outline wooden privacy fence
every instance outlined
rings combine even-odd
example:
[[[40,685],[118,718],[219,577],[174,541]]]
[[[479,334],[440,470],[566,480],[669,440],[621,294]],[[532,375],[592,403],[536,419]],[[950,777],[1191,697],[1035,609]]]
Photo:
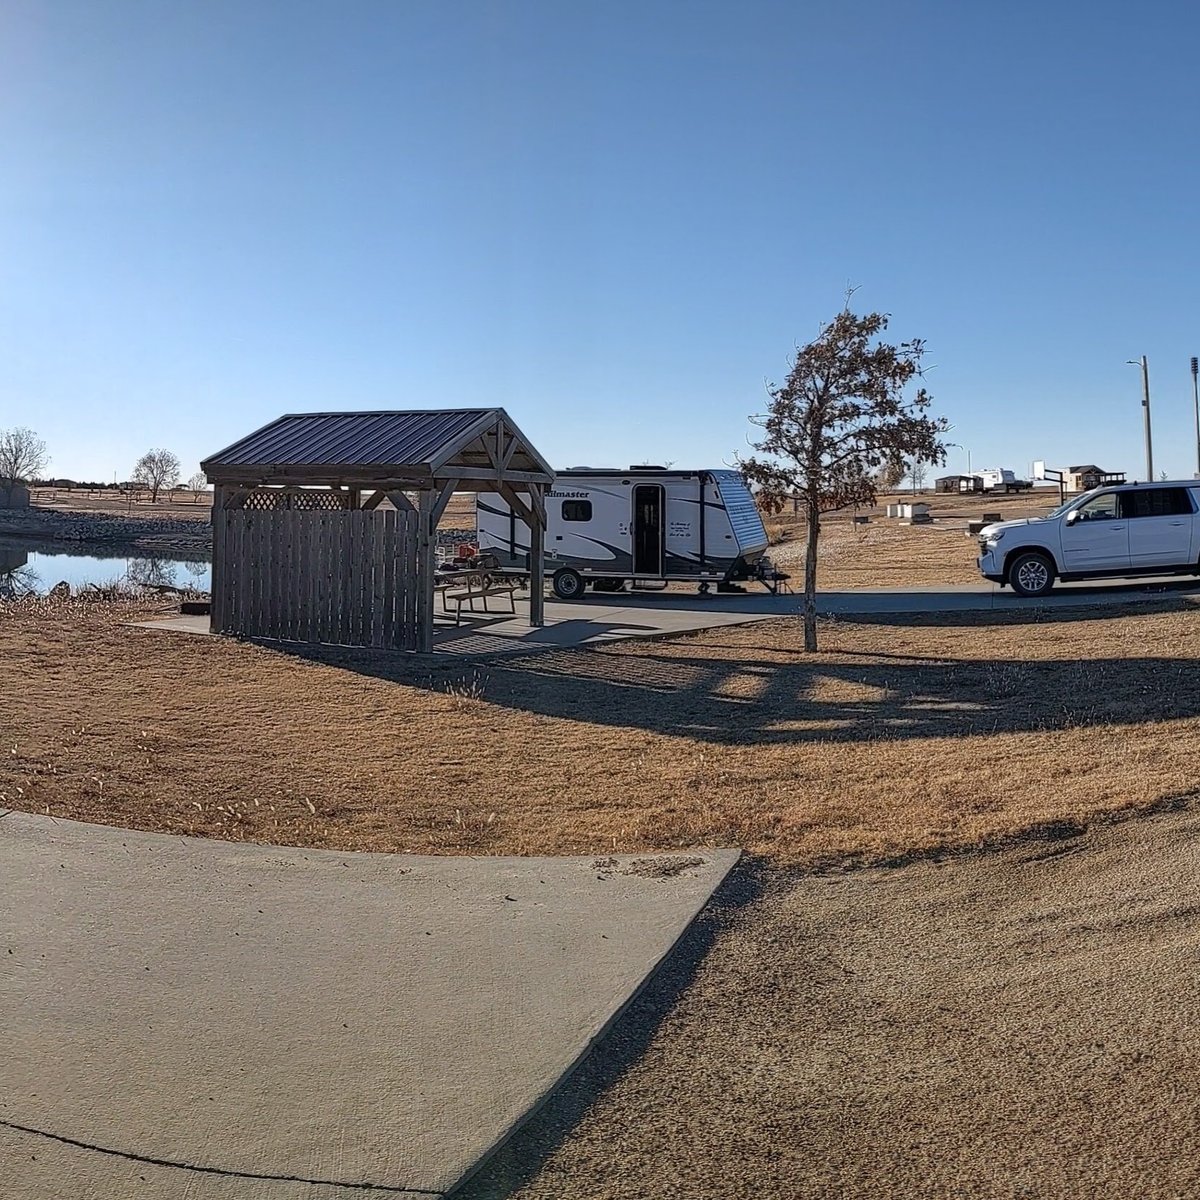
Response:
[[[214,510],[213,627],[216,631],[251,637],[411,650],[419,648],[418,515],[415,511],[361,510],[318,511],[289,508],[263,512],[248,508]]]

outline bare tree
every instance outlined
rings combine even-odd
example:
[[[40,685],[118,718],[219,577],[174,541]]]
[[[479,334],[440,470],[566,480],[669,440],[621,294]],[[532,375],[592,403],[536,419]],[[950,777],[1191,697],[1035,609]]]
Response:
[[[10,502],[13,489],[19,484],[33,480],[45,470],[50,461],[45,442],[28,427],[15,427],[11,429],[0,430],[0,491],[4,491],[6,500]]]
[[[895,459],[881,464],[875,473],[875,481],[878,490],[887,493],[894,492],[902,483],[906,475],[906,467],[902,459]]]
[[[765,432],[754,447],[763,457],[751,457],[740,464],[748,479],[759,487],[762,501],[777,512],[789,495],[801,496],[807,523],[803,618],[805,650],[817,650],[816,579],[821,514],[855,504],[874,504],[878,468],[911,456],[929,463],[944,462],[946,450],[939,437],[949,428],[946,420],[927,416],[932,399],[922,386],[907,396],[907,386],[920,377],[924,343],[918,339],[893,346],[877,340],[889,324],[886,314],[855,315],[847,305],[812,341],[797,350],[783,385],[770,385],[768,412],[750,419]]]
[[[910,482],[912,491],[915,494],[924,490],[928,474],[928,464],[921,459],[915,457],[909,461],[902,479],[906,478]]]
[[[156,502],[160,491],[165,488],[169,490],[177,485],[181,469],[180,459],[173,453],[164,449],[152,449],[143,455],[136,463],[132,481],[150,489],[152,503]]]

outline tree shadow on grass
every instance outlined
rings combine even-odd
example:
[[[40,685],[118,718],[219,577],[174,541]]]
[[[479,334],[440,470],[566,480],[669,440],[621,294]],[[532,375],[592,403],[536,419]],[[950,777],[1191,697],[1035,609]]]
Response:
[[[1049,731],[1079,727],[1149,723],[1200,715],[1200,673],[1193,658],[1151,656],[1034,660],[936,658],[886,654],[781,657],[751,645],[737,647],[738,657],[708,657],[706,646],[675,643],[670,652],[566,650],[479,660],[414,659],[368,652],[307,650],[304,656],[395,683],[446,692],[469,673],[477,696],[490,704],[558,719],[640,730],[726,746],[853,742]]]
[[[532,1180],[583,1119],[592,1105],[646,1054],[662,1022],[680,1000],[718,936],[734,922],[741,911],[759,899],[765,891],[766,871],[757,861],[744,858],[728,876],[670,954],[592,1051],[571,1071],[507,1141],[485,1159],[473,1175],[446,1195],[446,1200],[502,1200]]]

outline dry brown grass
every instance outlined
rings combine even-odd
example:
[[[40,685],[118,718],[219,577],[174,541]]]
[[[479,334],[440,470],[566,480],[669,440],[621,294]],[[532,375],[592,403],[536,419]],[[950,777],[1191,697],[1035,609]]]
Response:
[[[801,655],[794,623],[777,621],[656,643],[625,643],[590,652],[555,652],[476,665],[346,652],[336,661],[313,661],[249,644],[125,628],[128,609],[0,605],[0,648],[9,694],[0,757],[0,804],[62,816],[175,832],[345,848],[442,853],[602,853],[735,843],[784,863],[891,856],[973,845],[1048,821],[1076,820],[1189,792],[1196,786],[1191,742],[1200,731],[1200,629],[1195,608],[1175,599],[1157,609],[1050,614],[969,614],[931,623],[827,623],[820,656]]]
[[[34,488],[31,495],[33,507],[63,512],[106,513],[123,517],[150,517],[205,521],[209,519],[212,500],[211,492],[194,492],[182,489],[174,493],[162,493],[157,502],[150,502],[149,493],[126,495],[113,491],[91,491],[76,489]]]
[[[1040,494],[990,497],[922,493],[917,499],[930,505],[934,523],[927,526],[907,526],[885,516],[885,504],[913,500],[912,495],[881,497],[879,507],[862,511],[869,519],[865,526],[854,526],[849,510],[827,515],[822,524],[818,569],[818,586],[830,589],[937,585],[981,582],[975,562],[978,549],[976,540],[966,536],[966,522],[995,511],[1007,520],[1045,514],[1057,503],[1057,492]],[[798,579],[803,571],[805,527],[802,520],[789,512],[764,518],[771,542],[771,558]]]
[[[108,513],[119,516],[164,517],[205,521],[209,520],[212,492],[194,493],[185,489],[173,494],[163,494],[155,504],[150,502],[148,493],[130,496],[108,491],[97,491],[37,488],[32,491],[32,502],[35,507],[63,512]],[[440,524],[448,528],[473,528],[475,524],[475,493],[456,493],[451,499]]]

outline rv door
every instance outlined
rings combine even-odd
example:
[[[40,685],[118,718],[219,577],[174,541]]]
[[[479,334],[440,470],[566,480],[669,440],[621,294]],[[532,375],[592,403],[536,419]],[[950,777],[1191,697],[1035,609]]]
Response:
[[[664,532],[663,509],[663,489],[661,485],[639,484],[633,488],[633,557],[634,575],[641,577],[657,577],[662,575]]]

